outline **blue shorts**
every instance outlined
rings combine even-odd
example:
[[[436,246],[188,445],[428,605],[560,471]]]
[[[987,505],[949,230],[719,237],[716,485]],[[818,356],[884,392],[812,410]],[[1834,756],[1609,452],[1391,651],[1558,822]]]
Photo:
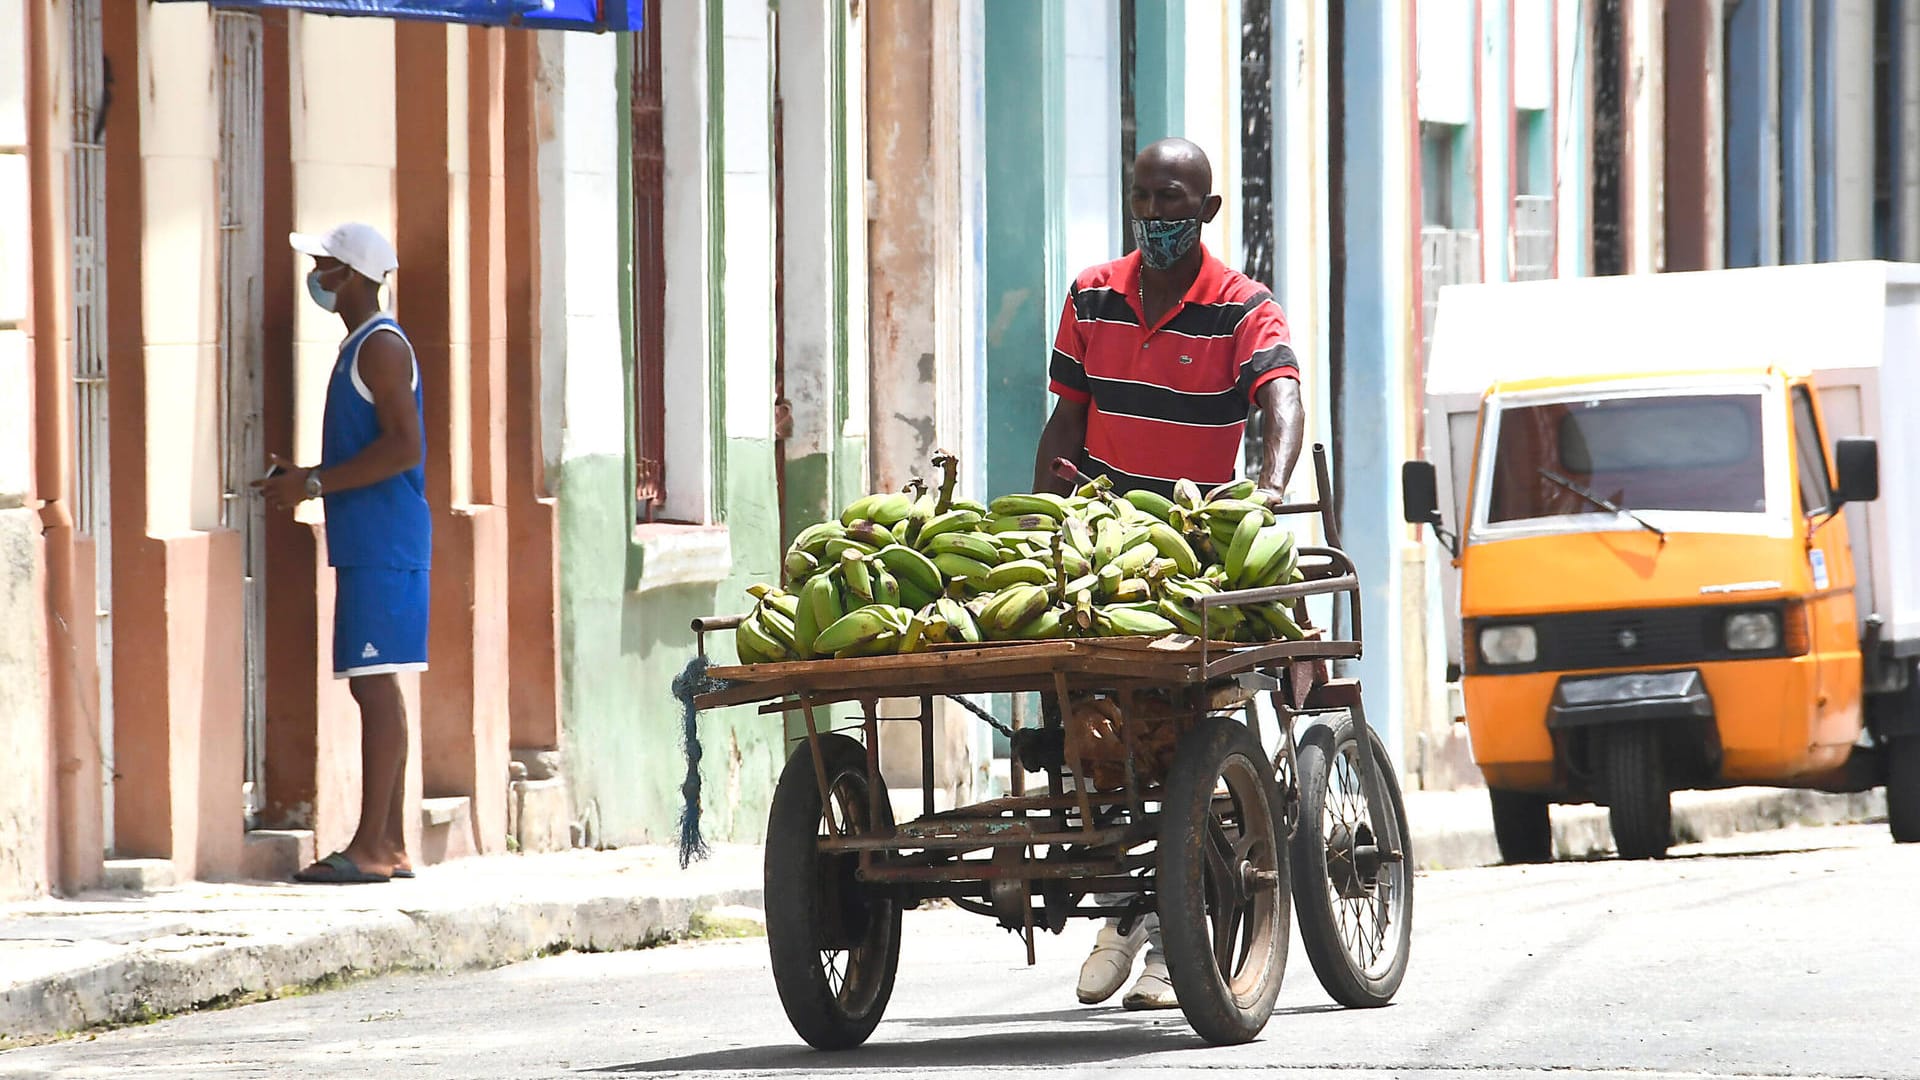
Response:
[[[429,571],[366,567],[335,567],[336,589],[334,624],[334,676],[339,679],[399,672],[427,670],[429,595]]]

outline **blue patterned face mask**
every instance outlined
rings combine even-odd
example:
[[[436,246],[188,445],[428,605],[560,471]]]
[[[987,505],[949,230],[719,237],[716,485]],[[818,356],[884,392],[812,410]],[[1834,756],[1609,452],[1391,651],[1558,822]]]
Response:
[[[1200,239],[1202,221],[1196,217],[1176,220],[1154,220],[1132,219],[1131,224],[1135,248],[1140,251],[1145,266],[1157,270],[1164,270],[1176,264],[1190,252]]]

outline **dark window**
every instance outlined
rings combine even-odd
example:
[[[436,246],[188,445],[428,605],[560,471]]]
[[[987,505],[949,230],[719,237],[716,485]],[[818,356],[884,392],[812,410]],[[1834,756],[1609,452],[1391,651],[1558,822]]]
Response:
[[[645,0],[645,31],[630,36],[634,47],[632,117],[633,281],[636,415],[636,464],[635,493],[637,517],[648,520],[665,500],[664,307],[666,275],[664,243],[664,153],[660,43],[660,0]]]
[[[1794,387],[1793,392],[1793,414],[1798,486],[1803,513],[1810,514],[1825,512],[1832,507],[1831,486],[1821,433],[1814,412],[1810,396],[1804,387]]]
[[[1759,512],[1766,510],[1760,394],[1741,394],[1602,399],[1510,408],[1502,410],[1487,519],[1496,523],[1558,516],[1608,513],[1542,474],[1548,470],[1616,504],[1632,510]]]
[[[1423,121],[1420,125],[1420,162],[1422,193],[1422,222],[1423,226],[1452,229],[1456,227],[1454,208],[1454,148],[1461,127],[1455,125]]]

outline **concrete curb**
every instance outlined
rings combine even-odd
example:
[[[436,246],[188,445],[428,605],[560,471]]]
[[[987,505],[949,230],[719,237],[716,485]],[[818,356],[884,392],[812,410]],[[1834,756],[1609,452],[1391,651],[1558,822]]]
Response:
[[[1886,810],[1884,790],[1852,794],[1833,794],[1802,790],[1736,789],[1726,791],[1680,792],[1673,797],[1673,826],[1680,843],[1694,843],[1742,833],[1768,831],[1794,825],[1825,825],[1885,820]],[[1478,816],[1470,823],[1424,828],[1416,817],[1411,823],[1414,855],[1419,869],[1438,870],[1497,865],[1501,862],[1483,792]],[[1605,807],[1584,805],[1552,807],[1555,858],[1584,859],[1614,851]]]
[[[517,903],[509,901],[433,910],[362,911],[343,914],[319,929],[283,929],[249,942],[169,948],[164,938],[99,965],[36,978],[0,988],[0,1038],[47,1036],[107,1024],[137,1022],[227,1001],[239,996],[310,985],[337,976],[367,976],[406,970],[452,970],[494,967],[565,949],[608,951],[637,948],[686,931],[695,914],[733,905],[760,906],[760,889],[734,889],[671,897],[637,896]]]

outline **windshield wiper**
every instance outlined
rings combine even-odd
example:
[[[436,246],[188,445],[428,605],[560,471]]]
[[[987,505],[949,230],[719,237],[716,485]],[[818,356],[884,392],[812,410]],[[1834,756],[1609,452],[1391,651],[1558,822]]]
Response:
[[[1664,545],[1668,536],[1664,531],[1628,509],[1608,500],[1587,488],[1542,466],[1537,471],[1542,477],[1597,507],[1611,513],[1628,517],[1645,529],[1656,534]]]

